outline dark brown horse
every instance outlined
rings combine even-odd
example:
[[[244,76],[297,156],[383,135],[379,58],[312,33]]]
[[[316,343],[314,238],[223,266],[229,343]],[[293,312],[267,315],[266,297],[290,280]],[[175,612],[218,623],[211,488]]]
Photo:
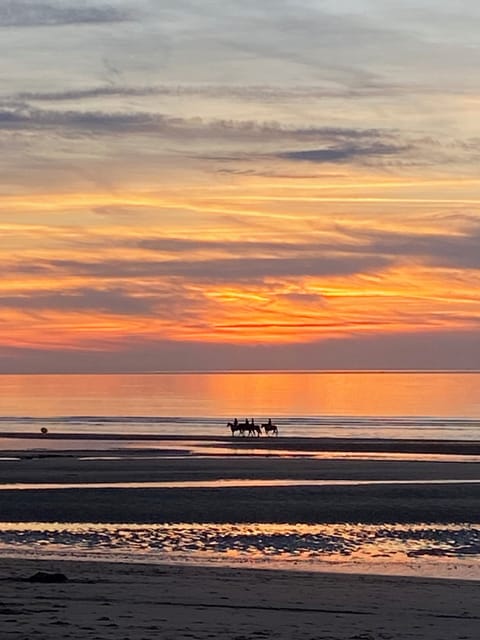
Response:
[[[227,428],[230,428],[232,436],[233,437],[237,431],[240,436],[244,436],[245,434],[245,430],[246,426],[245,423],[239,423],[237,419],[236,419],[232,422],[227,422]]]
[[[261,428],[260,426],[255,424],[253,417],[251,421],[247,426],[248,436],[253,436],[260,437],[261,435]]]
[[[261,426],[265,431],[266,436],[268,436],[271,434],[275,436],[278,436],[278,429],[277,425],[273,424],[270,418],[267,423],[263,423]]]

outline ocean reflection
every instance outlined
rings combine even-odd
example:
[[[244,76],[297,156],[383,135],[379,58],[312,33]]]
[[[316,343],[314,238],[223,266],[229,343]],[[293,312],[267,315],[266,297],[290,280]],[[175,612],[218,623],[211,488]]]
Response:
[[[411,479],[407,480],[401,479],[389,480],[385,479],[379,480],[325,479],[257,479],[230,478],[226,479],[202,480],[168,481],[74,482],[42,483],[35,482],[25,483],[0,483],[0,491],[45,490],[51,491],[58,490],[83,489],[105,489],[109,488],[120,489],[183,489],[187,488],[196,489],[200,488],[275,487],[330,486],[356,486],[397,485],[411,485],[480,484],[480,479]]]
[[[480,525],[473,524],[455,525],[429,525],[425,524],[393,525],[334,524],[330,525],[282,524],[172,524],[150,525],[137,524],[21,523],[3,523],[0,535],[0,554],[67,555],[74,558],[95,559],[131,561],[206,563],[235,564],[313,570],[324,570],[328,562],[328,570],[359,571],[374,573],[420,574],[438,576],[444,575],[474,579],[480,579]]]
[[[95,375],[3,375],[0,387],[0,405],[5,416],[18,416],[19,407],[25,417],[91,415],[96,421],[103,416],[162,416],[242,416],[248,406],[248,414],[256,416],[319,416],[333,415],[358,416],[421,416],[480,417],[480,374],[473,372],[261,372],[257,371],[236,373],[179,373]]]
[[[449,451],[437,452],[360,451],[340,450],[320,450],[323,445],[312,440],[310,448],[303,449],[294,438],[290,440],[284,439],[281,447],[264,447],[244,446],[249,443],[242,442],[240,447],[237,442],[222,443],[216,442],[205,444],[195,440],[181,441],[181,449],[177,440],[162,440],[160,445],[156,440],[134,440],[70,439],[20,438],[0,438],[0,450],[13,454],[0,457],[0,462],[20,460],[28,456],[66,455],[84,460],[131,460],[199,458],[215,459],[240,458],[299,458],[325,460],[397,460],[420,461],[480,462],[480,455],[473,453],[453,453]],[[356,448],[353,441],[352,448]]]

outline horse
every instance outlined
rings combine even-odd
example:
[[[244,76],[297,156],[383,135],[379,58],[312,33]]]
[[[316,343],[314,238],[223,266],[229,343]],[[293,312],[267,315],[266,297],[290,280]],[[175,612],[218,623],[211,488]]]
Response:
[[[232,422],[228,422],[227,424],[227,428],[230,428],[232,436],[233,437],[234,437],[236,432],[237,432],[242,436],[246,435],[245,434],[245,429],[246,425],[243,423],[238,423],[237,419],[236,418],[232,424]]]
[[[277,425],[273,424],[272,423],[271,419],[269,419],[267,423],[263,423],[261,426],[265,431],[266,436],[268,436],[271,434],[275,436],[278,436],[278,429]]]
[[[248,432],[248,436],[253,436],[260,437],[261,435],[261,428],[260,426],[255,424],[253,417],[250,424],[249,422],[247,428]]]

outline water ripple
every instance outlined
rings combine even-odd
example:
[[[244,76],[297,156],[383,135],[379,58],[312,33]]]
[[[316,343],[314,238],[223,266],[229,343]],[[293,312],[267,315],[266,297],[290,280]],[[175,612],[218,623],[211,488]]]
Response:
[[[239,524],[113,524],[3,523],[0,535],[0,553],[25,552],[36,554],[61,552],[76,557],[93,552],[101,559],[112,559],[112,555],[121,554],[123,559],[133,560],[148,556],[149,561],[168,562],[177,561],[230,564],[234,561],[279,566],[303,564],[307,569],[317,569],[324,560],[334,564],[349,562],[352,571],[360,563],[373,566],[381,559],[405,565],[409,560],[427,558],[438,563],[454,558],[457,570],[467,559],[470,576],[474,572],[475,579],[480,579],[480,525],[469,524],[461,525],[391,525],[335,524],[331,525]]]

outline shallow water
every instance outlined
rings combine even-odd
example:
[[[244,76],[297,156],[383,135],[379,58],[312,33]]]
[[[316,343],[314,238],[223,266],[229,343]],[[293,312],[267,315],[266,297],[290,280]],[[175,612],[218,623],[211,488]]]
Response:
[[[52,483],[6,483],[0,484],[0,491],[23,490],[44,490],[49,491],[71,489],[105,489],[109,488],[124,489],[131,489],[192,488],[221,488],[244,487],[262,487],[267,488],[271,487],[332,486],[349,486],[416,485],[475,484],[480,484],[480,479],[436,479],[424,480],[420,479],[410,480],[360,480],[338,479],[320,480],[310,479],[306,480],[296,479],[235,479],[177,481],[97,482],[68,483],[64,482]]]
[[[295,437],[418,439],[431,439],[473,441],[480,440],[480,418],[473,418],[408,416],[368,416],[360,415],[355,417],[342,415],[328,416],[313,415],[275,417],[280,436]],[[41,442],[43,446],[56,446],[50,441],[41,437],[40,430],[45,427],[50,434],[114,435],[131,436],[133,445],[136,435],[150,436],[187,436],[193,439],[197,436],[207,436],[211,437],[230,436],[230,431],[227,425],[227,418],[217,417],[203,417],[127,416],[111,415],[107,417],[94,416],[69,415],[52,417],[0,416],[0,433],[27,433],[38,438],[37,447]],[[112,444],[104,443],[96,446],[111,448]]]
[[[207,564],[316,571],[333,571],[459,578],[480,580],[480,524],[444,525],[413,524],[409,525],[386,525],[336,524],[332,525],[238,524],[167,524],[163,525],[129,524],[96,524],[2,523],[0,535],[0,554],[35,557],[51,557],[135,562]]]

